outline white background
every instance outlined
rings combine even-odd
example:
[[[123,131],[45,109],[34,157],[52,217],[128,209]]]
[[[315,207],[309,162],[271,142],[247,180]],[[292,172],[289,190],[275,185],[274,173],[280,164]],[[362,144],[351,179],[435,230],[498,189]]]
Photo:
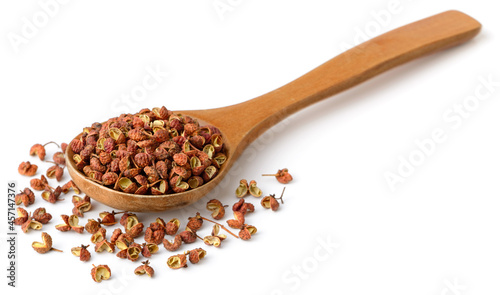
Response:
[[[203,246],[209,253],[203,262],[178,271],[168,269],[165,262],[170,254],[164,248],[151,259],[156,272],[154,279],[132,276],[133,269],[139,265],[107,253],[93,254],[91,261],[84,264],[70,254],[69,248],[89,242],[89,234],[60,233],[53,227],[61,221],[59,215],[71,213],[70,194],[60,204],[48,204],[39,197],[29,210],[44,206],[55,218],[43,228],[54,238],[54,246],[65,251],[39,255],[30,248],[33,241],[40,240],[40,232],[18,233],[17,292],[68,294],[146,294],[155,293],[268,294],[479,294],[499,294],[500,257],[499,168],[500,86],[457,126],[443,119],[444,114],[476,91],[481,77],[500,81],[498,65],[500,17],[490,1],[397,1],[397,12],[386,13],[391,0],[363,1],[272,1],[220,0],[233,8],[221,14],[213,7],[214,1],[68,1],[24,38],[22,29],[37,16],[43,21],[42,1],[2,1],[0,5],[0,91],[2,115],[2,183],[4,190],[0,213],[1,245],[0,254],[1,286],[6,288],[7,251],[6,244],[6,188],[8,180],[16,180],[20,189],[29,185],[29,178],[17,174],[18,163],[29,160],[38,165],[42,174],[50,165],[27,155],[32,144],[50,141],[68,142],[87,125],[127,112],[164,105],[173,110],[214,108],[245,101],[284,85],[343,51],[342,44],[354,44],[357,33],[378,34],[445,10],[458,9],[476,18],[484,25],[481,34],[471,42],[400,67],[291,116],[254,142],[216,192],[184,210],[139,215],[146,226],[158,216],[167,220],[177,216],[184,223],[198,211],[207,216],[205,202],[213,196],[230,205],[237,201],[233,193],[240,178],[256,179],[265,194],[280,193],[283,185],[261,175],[287,166],[295,178],[286,188],[285,203],[277,213],[262,209],[254,197],[247,197],[258,209],[246,219],[260,231],[249,242],[228,238],[219,250],[199,243],[182,246],[181,251]],[[438,128],[447,136],[393,192],[384,177],[385,172],[396,173],[402,157],[406,159],[418,149],[415,141],[427,139]],[[125,99],[154,68],[169,74],[144,96]],[[108,264],[113,271],[112,280],[98,284],[90,279],[91,264]],[[109,208],[94,202],[94,208],[80,223]],[[338,242],[328,252],[320,246],[328,241]],[[12,36],[22,37],[24,43],[13,45]],[[200,234],[209,234],[210,226],[205,224]],[[53,145],[48,150],[49,157],[57,150]],[[386,16],[378,22],[376,15]]]

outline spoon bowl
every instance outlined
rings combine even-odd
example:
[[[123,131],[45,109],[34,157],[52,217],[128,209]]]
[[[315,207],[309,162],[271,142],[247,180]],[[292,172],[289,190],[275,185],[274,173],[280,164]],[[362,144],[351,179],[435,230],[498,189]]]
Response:
[[[190,110],[174,112],[189,116],[221,129],[227,156],[227,160],[213,179],[200,187],[180,193],[161,195],[139,195],[125,193],[108,188],[87,179],[76,167],[73,161],[73,153],[70,148],[66,149],[67,167],[70,175],[77,186],[90,197],[104,204],[117,209],[139,212],[146,211],[162,211],[181,208],[199,200],[217,185],[224,177],[246,147],[262,133],[289,115],[312,104],[356,85],[392,68],[423,56],[466,42],[478,34],[482,25],[471,17],[458,11],[451,10],[418,21],[396,29],[367,41],[337,56],[295,80],[273,91],[245,102],[225,107],[206,110]]]

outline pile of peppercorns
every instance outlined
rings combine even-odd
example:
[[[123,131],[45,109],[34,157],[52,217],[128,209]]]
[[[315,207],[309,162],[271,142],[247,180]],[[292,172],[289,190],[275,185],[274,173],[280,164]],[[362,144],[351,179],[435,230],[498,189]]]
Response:
[[[95,123],[90,127],[84,128],[83,133],[71,141],[69,145],[74,154],[73,160],[78,170],[84,173],[87,178],[108,187],[128,193],[145,195],[146,194],[160,195],[183,192],[187,190],[197,188],[215,177],[227,158],[224,148],[223,138],[219,129],[210,125],[200,126],[197,120],[180,114],[175,114],[164,107],[159,108],[144,109],[135,114],[122,114],[103,123]]]

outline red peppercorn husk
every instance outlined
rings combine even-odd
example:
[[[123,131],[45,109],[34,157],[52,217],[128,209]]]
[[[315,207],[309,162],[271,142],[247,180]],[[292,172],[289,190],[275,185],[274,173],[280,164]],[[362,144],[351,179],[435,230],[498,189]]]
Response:
[[[187,263],[186,254],[178,254],[168,258],[167,263],[168,266],[173,269],[178,269],[182,268],[187,267]]]
[[[245,224],[246,225],[243,225],[239,233],[239,237],[243,240],[247,240],[251,239],[251,236],[257,232],[257,228],[253,226]]]
[[[16,205],[20,205],[21,203],[26,207],[34,203],[35,201],[35,196],[34,194],[29,188],[25,188],[21,193],[16,195],[15,197],[15,201]]]
[[[56,165],[49,167],[46,173],[47,177],[50,178],[54,178],[58,181],[60,181],[62,179],[64,172],[63,168],[56,164]]]
[[[61,165],[65,165],[65,157],[63,152],[56,152],[53,156],[53,160],[56,164]]]
[[[216,199],[212,199],[207,202],[206,208],[210,211],[212,211],[212,214],[211,214],[214,219],[219,220],[223,218],[225,214],[225,209],[221,202],[220,201]],[[243,201],[243,199],[240,200]]]
[[[275,174],[262,174],[262,176],[275,176],[277,180],[281,183],[286,184],[293,180],[293,178],[290,173],[289,173],[287,168],[282,168],[284,169],[279,169],[277,173]]]
[[[68,146],[68,144],[63,142],[61,145],[61,149],[63,153],[65,153]]]
[[[196,249],[188,251],[187,253],[189,256],[189,261],[194,264],[198,263],[200,260],[206,256],[206,252],[204,249],[200,248],[196,248]]]
[[[41,207],[42,208],[37,208],[33,213],[33,219],[43,224],[45,224],[49,222],[52,218],[52,216],[51,214],[46,212],[45,208]]]
[[[72,180],[71,180],[62,186],[62,193],[66,194],[67,193],[72,189],[76,194],[80,194],[80,190]]]
[[[72,151],[77,154],[81,152],[84,148],[84,145],[82,140],[80,139],[73,139],[70,143],[69,145]]]
[[[137,275],[142,275],[146,274],[150,277],[152,277],[154,275],[154,271],[152,267],[150,266],[149,265],[149,260],[148,260],[144,262],[141,262],[144,264],[140,266],[135,269],[134,272]]]
[[[44,146],[43,146],[40,144],[34,144],[30,149],[30,155],[32,156],[37,155],[41,161],[45,161],[44,160],[46,153]]]
[[[18,168],[18,172],[22,175],[27,176],[33,176],[36,174],[38,167],[37,165],[32,164],[28,161],[21,163]]]
[[[46,190],[44,189],[48,188],[48,181],[42,174],[40,179],[36,179],[36,178],[30,180],[30,185],[34,190],[39,191]]]

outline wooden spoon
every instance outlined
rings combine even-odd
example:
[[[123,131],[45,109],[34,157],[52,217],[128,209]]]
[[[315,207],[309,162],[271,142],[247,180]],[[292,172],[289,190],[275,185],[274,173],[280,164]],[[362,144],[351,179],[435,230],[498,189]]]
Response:
[[[473,38],[480,30],[481,24],[469,16],[458,11],[447,11],[396,29],[370,40],[339,55],[299,78],[280,88],[251,100],[238,104],[220,108],[205,110],[180,111],[179,113],[191,116],[219,128],[223,134],[228,155],[228,159],[214,179],[198,188],[181,193],[157,196],[128,194],[110,189],[88,180],[76,168],[72,160],[67,160],[69,174],[80,189],[95,200],[117,209],[133,211],[161,211],[183,207],[200,199],[220,182],[246,147],[263,132],[287,116],[316,102],[340,92],[392,68],[422,56],[460,44]],[[67,159],[73,159],[73,152],[68,148],[66,154]]]

